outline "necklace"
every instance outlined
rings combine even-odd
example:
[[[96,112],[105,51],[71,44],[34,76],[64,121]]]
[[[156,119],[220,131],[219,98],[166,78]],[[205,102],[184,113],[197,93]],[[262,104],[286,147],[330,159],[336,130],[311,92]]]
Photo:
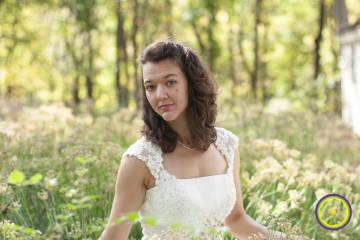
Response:
[[[181,142],[178,140],[178,144],[179,143],[184,147],[187,149],[194,151],[198,151],[196,149],[190,148],[186,146]]]

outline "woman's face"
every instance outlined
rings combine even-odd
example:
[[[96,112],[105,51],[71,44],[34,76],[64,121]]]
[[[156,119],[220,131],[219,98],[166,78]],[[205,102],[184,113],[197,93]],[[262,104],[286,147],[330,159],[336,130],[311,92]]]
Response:
[[[176,62],[172,59],[167,59],[159,62],[158,63],[148,62],[143,65],[143,77],[146,96],[154,111],[160,115],[165,121],[170,122],[176,120],[185,120],[185,110],[188,104],[188,80]]]

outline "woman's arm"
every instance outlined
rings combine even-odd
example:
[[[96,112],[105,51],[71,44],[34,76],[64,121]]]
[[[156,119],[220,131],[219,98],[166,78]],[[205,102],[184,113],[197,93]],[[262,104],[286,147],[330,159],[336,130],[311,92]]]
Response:
[[[234,181],[236,189],[236,201],[233,209],[229,216],[226,219],[225,224],[233,235],[242,239],[247,240],[251,235],[260,233],[266,237],[268,240],[270,236],[274,239],[281,239],[287,236],[283,233],[275,231],[271,231],[271,235],[269,230],[265,227],[259,224],[246,214],[244,209],[243,204],[241,189],[239,177],[240,165],[238,149],[236,147],[234,157],[234,167],[233,171]]]
[[[115,194],[109,219],[106,227],[99,239],[100,240],[111,240],[115,239],[120,240],[127,240],[132,226],[132,221],[128,220],[125,220],[115,225],[113,225],[115,219],[120,217],[125,214],[131,212],[137,212],[140,208],[144,201],[146,189],[144,182],[147,170],[145,163],[133,156],[123,159],[118,170],[115,188]]]
[[[263,239],[286,239],[286,234],[285,234],[281,232],[270,230],[269,232],[269,229],[259,224],[246,214],[242,214],[244,215],[239,216],[231,221],[227,221],[227,226],[232,234],[237,237],[241,240],[248,240],[250,236],[256,234],[260,234],[266,238]]]

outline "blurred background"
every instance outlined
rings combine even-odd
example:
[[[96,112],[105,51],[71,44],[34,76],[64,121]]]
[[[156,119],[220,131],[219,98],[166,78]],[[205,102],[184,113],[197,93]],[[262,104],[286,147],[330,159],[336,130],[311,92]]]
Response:
[[[231,94],[231,99],[246,99],[255,100],[265,105],[273,98],[286,98],[297,109],[307,108],[317,111],[330,111],[341,114],[341,95],[339,63],[340,47],[333,0],[289,0],[279,1],[247,0],[179,0],[175,1],[133,0],[112,1],[98,0],[14,0],[10,1],[2,0],[0,4],[1,27],[0,32],[0,96],[32,103],[41,103],[61,101],[75,109],[82,103],[97,109],[124,107],[137,108],[141,76],[141,67],[137,60],[146,45],[156,40],[164,40],[169,38],[189,44],[203,59],[215,76],[218,83]],[[355,24],[359,16],[360,0],[346,0],[349,26]]]
[[[194,49],[209,67],[221,89],[217,100],[218,114],[216,125],[230,130],[239,137],[240,169],[239,174],[246,213],[258,222],[266,226],[300,235],[300,230],[311,239],[360,239],[360,25],[360,0],[120,0],[0,0],[0,239],[97,239],[104,228],[111,210],[117,170],[126,149],[139,138],[142,125],[139,96],[141,88],[141,65],[138,60],[143,49],[153,41],[171,39],[185,43]],[[327,231],[318,224],[314,214],[316,203],[328,193],[342,194],[350,201],[353,210],[351,222],[340,231]],[[341,208],[335,216],[329,213],[337,205],[328,205],[322,213],[330,224],[346,218],[346,211]],[[142,235],[137,215],[130,215],[134,223],[129,239],[141,239]],[[285,216],[291,223],[272,225],[265,221],[270,214],[278,220]]]

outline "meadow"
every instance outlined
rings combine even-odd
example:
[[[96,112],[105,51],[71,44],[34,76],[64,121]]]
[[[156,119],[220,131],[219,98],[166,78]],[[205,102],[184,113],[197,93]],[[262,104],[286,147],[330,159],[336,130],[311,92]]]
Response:
[[[114,193],[115,178],[122,154],[140,135],[139,130],[142,125],[141,113],[130,109],[123,109],[111,112],[99,112],[91,114],[85,111],[75,116],[70,109],[61,104],[33,106],[11,104],[4,100],[0,101],[0,239],[96,239],[100,236],[109,215]],[[223,101],[219,105],[219,112],[216,126],[227,128],[239,137],[240,169],[239,175],[242,189],[242,195],[247,214],[260,223],[278,230],[306,236],[310,239],[360,239],[360,182],[360,137],[355,135],[344,125],[339,117],[328,113],[316,114],[306,110],[298,112],[285,111],[274,114],[255,104],[240,102],[229,104]],[[346,227],[338,231],[330,231],[323,228],[317,223],[314,213],[317,201],[330,192],[343,195],[351,203],[352,211],[351,221]],[[129,238],[141,239],[141,228],[136,215],[128,215],[135,221]],[[236,239],[227,234],[223,234],[223,239]],[[210,239],[210,232],[208,236],[196,239]],[[327,214],[331,217],[345,217]]]

